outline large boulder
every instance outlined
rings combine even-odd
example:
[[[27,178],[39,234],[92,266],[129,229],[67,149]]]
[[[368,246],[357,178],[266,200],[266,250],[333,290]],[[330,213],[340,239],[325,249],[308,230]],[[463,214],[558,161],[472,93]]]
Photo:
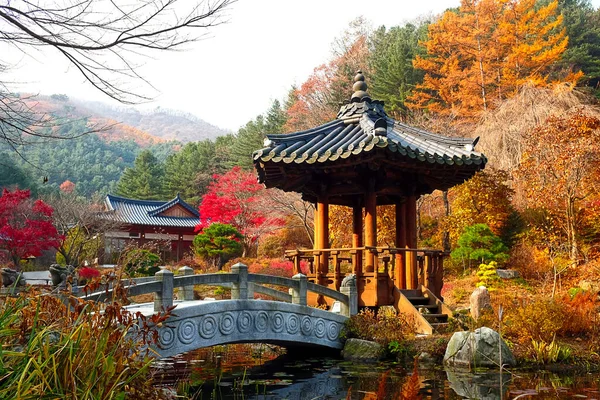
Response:
[[[476,321],[480,318],[484,311],[492,309],[490,295],[488,289],[484,286],[480,286],[470,295],[470,309],[471,317]]]
[[[382,346],[375,342],[359,339],[352,338],[347,340],[341,354],[345,360],[361,362],[375,362],[383,358],[384,352]]]
[[[491,368],[499,368],[500,364],[500,352],[503,366],[516,366],[516,361],[512,353],[497,332],[487,327],[482,327],[472,332],[468,331],[458,332],[454,333],[447,346],[444,358],[444,364],[457,367],[476,368],[480,367]]]

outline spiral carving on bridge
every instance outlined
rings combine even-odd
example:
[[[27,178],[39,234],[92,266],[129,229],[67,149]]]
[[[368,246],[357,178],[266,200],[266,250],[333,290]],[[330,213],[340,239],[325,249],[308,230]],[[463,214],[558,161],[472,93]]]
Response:
[[[309,336],[312,332],[313,328],[312,319],[308,316],[303,316],[301,322],[301,331],[304,336]]]
[[[188,321],[184,321],[179,325],[178,330],[178,337],[181,342],[185,344],[188,344],[192,342],[196,339],[196,326],[193,321],[189,320]]]
[[[256,316],[255,321],[255,328],[258,332],[263,333],[267,331],[269,324],[269,318],[268,314],[264,311],[259,311]]]
[[[221,317],[219,327],[220,332],[224,335],[228,335],[234,332],[235,328],[235,318],[234,314],[230,312],[225,312]]]
[[[205,339],[209,339],[213,337],[216,333],[218,325],[216,319],[213,315],[208,315],[201,319],[199,326],[199,334]]]
[[[287,333],[294,335],[298,333],[300,328],[300,320],[298,316],[294,314],[290,314],[292,315],[288,315],[288,317],[286,321],[286,327]]]
[[[168,356],[200,347],[210,346],[216,344],[248,340],[253,341],[259,340],[307,343],[317,344],[321,343],[326,346],[338,346],[330,342],[338,342],[343,322],[311,315],[270,310],[233,310],[183,317],[159,329],[159,353],[164,356]]]
[[[253,321],[253,317],[251,313],[247,311],[242,311],[238,316],[237,323],[238,331],[241,333],[247,333],[252,329]]]
[[[164,327],[160,332],[159,336],[159,340],[162,347],[166,349],[170,348],[175,342],[176,336],[173,328],[169,327]]]
[[[320,318],[315,322],[314,332],[316,337],[318,338],[322,338],[325,336],[326,332],[326,325],[324,320]]]
[[[283,331],[285,323],[285,318],[282,312],[277,312],[273,314],[272,321],[272,330],[276,333],[280,333]]]

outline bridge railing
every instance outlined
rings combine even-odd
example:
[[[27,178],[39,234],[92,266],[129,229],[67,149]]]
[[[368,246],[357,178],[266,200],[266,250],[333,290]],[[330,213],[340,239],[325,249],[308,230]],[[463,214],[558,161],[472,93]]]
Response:
[[[340,314],[350,316],[358,313],[358,298],[355,280],[349,277],[338,291],[308,281],[306,276],[302,274],[297,274],[290,278],[276,276],[248,273],[248,267],[240,262],[231,267],[231,273],[205,274],[194,275],[191,267],[183,267],[178,270],[180,274],[176,277],[172,271],[165,269],[158,271],[155,275],[155,280],[151,282],[145,282],[127,286],[128,296],[135,296],[143,294],[154,293],[154,311],[157,312],[172,306],[174,302],[174,288],[182,288],[179,293],[180,300],[187,301],[194,300],[193,290],[195,285],[218,285],[231,287],[231,299],[252,300],[255,292],[271,296],[279,300],[307,306],[307,292],[313,292],[333,299],[340,302]],[[112,290],[107,290],[84,296],[87,300],[104,301],[112,295]],[[287,293],[262,285],[265,284],[286,287],[290,289]]]

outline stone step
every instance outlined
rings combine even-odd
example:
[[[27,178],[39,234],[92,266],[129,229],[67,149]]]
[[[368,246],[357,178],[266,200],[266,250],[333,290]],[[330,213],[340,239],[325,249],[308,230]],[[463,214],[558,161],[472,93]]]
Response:
[[[409,297],[422,297],[423,295],[422,291],[419,289],[401,289],[400,291],[404,296]]]
[[[425,308],[431,311],[434,310],[438,311],[438,305],[436,304],[425,304],[423,305],[415,305],[415,308],[419,309],[421,308]]]
[[[428,305],[429,303],[429,299],[425,297],[410,296],[407,296],[407,299],[414,305]]]

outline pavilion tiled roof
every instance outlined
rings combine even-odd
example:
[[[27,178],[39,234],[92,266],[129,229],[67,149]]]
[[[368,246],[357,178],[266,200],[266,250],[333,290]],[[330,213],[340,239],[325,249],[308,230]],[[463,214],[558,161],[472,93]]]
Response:
[[[168,201],[130,199],[107,194],[105,201],[107,211],[104,215],[109,217],[114,220],[125,224],[155,226],[162,227],[177,227],[192,228],[200,223],[200,216],[197,210],[188,204],[178,195],[173,199]],[[181,217],[162,215],[161,214],[170,208],[178,205],[181,206],[194,217]]]
[[[438,189],[445,190],[468,179],[477,171],[484,168],[487,160],[484,155],[474,150],[479,138],[453,138],[425,131],[394,120],[385,113],[383,102],[370,99],[363,75],[359,72],[355,78],[354,93],[349,103],[342,106],[335,120],[308,130],[287,134],[269,134],[265,140],[265,147],[253,153],[253,159],[260,181],[268,187],[277,187],[287,190],[300,191],[304,194],[316,194],[319,190],[319,180],[334,176],[344,179],[344,172],[336,174],[336,168],[356,169],[358,165],[376,170],[387,169],[389,174],[400,172],[412,175],[419,186],[416,190],[420,194]]]

